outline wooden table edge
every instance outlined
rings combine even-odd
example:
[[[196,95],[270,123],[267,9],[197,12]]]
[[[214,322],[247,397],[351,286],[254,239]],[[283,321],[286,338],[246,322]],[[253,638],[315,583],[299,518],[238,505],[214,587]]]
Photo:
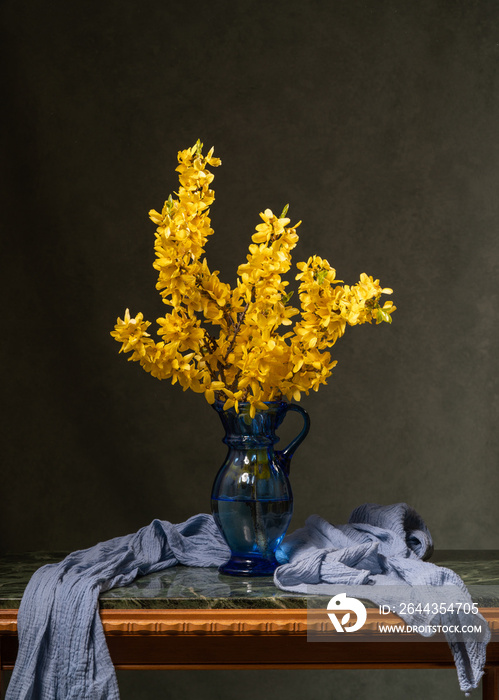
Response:
[[[274,640],[280,646],[279,638],[307,644],[307,609],[147,609],[101,609],[100,614],[104,630],[110,644],[123,643],[135,645],[162,639],[173,639],[177,636],[189,645],[205,640],[232,640],[236,644],[241,640]],[[242,663],[238,660],[218,663],[211,660],[191,659],[186,663],[179,660],[166,663],[161,658],[153,662],[143,660],[138,663],[132,658],[124,661],[116,654],[116,669],[166,670],[263,669],[352,669],[387,668],[399,669],[410,668],[452,668],[453,664],[450,654],[447,660],[439,653],[440,660],[430,657],[422,659],[406,658],[409,651],[415,644],[409,644],[404,652],[405,644],[395,642],[386,646],[400,648],[400,659],[355,659],[355,646],[365,654],[366,646],[361,642],[348,644],[350,659],[336,660],[329,658],[318,663],[312,657],[307,661],[300,659],[288,662],[276,659],[271,663],[256,662]],[[494,651],[486,666],[482,684],[482,700],[499,700],[499,675],[497,642]],[[2,609],[0,613],[0,634],[6,643],[9,637],[17,646],[17,609]],[[367,622],[364,627],[374,631],[381,620],[386,624],[401,624],[401,619],[393,614],[381,615],[377,609],[367,609]],[[479,611],[485,618],[493,632],[499,631],[499,608],[483,608]],[[15,660],[14,652],[10,650],[11,660],[0,658],[0,686],[3,668],[12,669]],[[443,648],[444,644],[435,643],[432,647],[437,651]]]
[[[242,634],[306,634],[310,627],[308,620],[308,610],[287,608],[279,609],[101,609],[100,614],[105,634]],[[392,625],[403,624],[401,618],[394,614],[381,615],[377,609],[367,608],[367,621],[363,626],[362,631],[375,632],[378,628],[378,624]],[[0,613],[0,634],[17,634],[17,609],[2,609]],[[492,633],[499,631],[499,607],[478,609],[488,623]]]

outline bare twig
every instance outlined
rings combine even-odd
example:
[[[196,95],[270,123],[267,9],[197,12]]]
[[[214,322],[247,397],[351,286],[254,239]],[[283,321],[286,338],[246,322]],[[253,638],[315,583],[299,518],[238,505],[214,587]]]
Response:
[[[226,362],[230,354],[233,350],[235,345],[236,339],[240,329],[243,321],[250,305],[248,301],[242,312],[240,312],[237,323],[234,329],[234,334],[232,338],[231,342],[223,359],[224,364]]]

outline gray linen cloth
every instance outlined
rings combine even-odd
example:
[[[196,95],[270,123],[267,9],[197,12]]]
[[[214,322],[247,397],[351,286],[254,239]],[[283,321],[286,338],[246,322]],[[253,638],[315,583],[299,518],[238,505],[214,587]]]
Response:
[[[284,590],[323,596],[337,594],[339,585],[351,597],[363,598],[379,605],[386,604],[397,611],[406,610],[400,615],[406,624],[422,629],[423,636],[432,636],[431,627],[447,628],[446,637],[453,654],[461,690],[467,693],[477,687],[482,676],[486,658],[486,647],[491,635],[487,623],[481,614],[470,613],[472,600],[463,581],[454,571],[425,561],[433,553],[433,542],[429,531],[418,513],[405,503],[383,506],[368,503],[358,507],[352,512],[347,525],[334,526],[316,515],[309,516],[304,527],[285,537],[277,556],[282,565],[275,570],[274,579],[275,585]],[[481,634],[461,633],[460,629],[481,626]]]
[[[135,578],[179,564],[198,567],[217,567],[229,559],[229,550],[211,515],[199,514],[179,525],[157,520],[133,534],[115,538],[69,555],[62,562],[41,567],[32,577],[22,599],[18,616],[19,652],[5,700],[119,700],[118,684],[107,646],[99,613],[99,593],[131,583]],[[353,512],[348,525],[336,527],[316,516],[311,516],[304,527],[284,539],[278,554],[280,564],[274,575],[275,584],[285,590],[313,592],[316,586],[336,584],[369,584],[374,592],[369,598],[377,603],[376,587],[389,581],[407,584],[407,588],[420,585],[443,586],[448,583],[459,587],[466,599],[470,600],[464,585],[456,573],[422,561],[432,549],[431,537],[421,518],[406,503],[383,507],[366,503]],[[467,691],[476,687],[484,672],[486,641],[450,642],[456,664],[461,689]],[[396,594],[390,601],[383,586],[383,604],[396,602]],[[406,621],[416,620],[416,616],[405,616]]]

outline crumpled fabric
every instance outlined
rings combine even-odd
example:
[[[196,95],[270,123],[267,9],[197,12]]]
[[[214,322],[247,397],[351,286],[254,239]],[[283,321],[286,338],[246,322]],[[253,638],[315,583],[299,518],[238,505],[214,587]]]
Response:
[[[335,526],[316,515],[309,516],[303,528],[297,530],[284,539],[277,555],[280,565],[274,572],[274,584],[283,590],[321,596],[335,594],[338,586],[344,586],[348,595],[369,600],[378,605],[386,604],[399,611],[402,607],[411,611],[399,614],[407,625],[428,628],[440,626],[450,628],[482,625],[482,633],[476,638],[451,631],[445,634],[454,658],[461,690],[467,693],[478,686],[484,671],[487,644],[490,639],[490,629],[482,615],[468,612],[473,601],[462,579],[453,571],[426,561],[433,553],[433,543],[429,530],[417,512],[405,503],[390,505],[364,504],[353,511],[346,525]],[[460,603],[460,612],[434,612],[434,603],[445,610]],[[428,630],[423,636],[432,636]]]
[[[109,654],[99,613],[99,594],[116,587],[127,585],[137,578],[178,564],[197,567],[219,566],[229,559],[230,552],[211,515],[199,514],[180,524],[156,520],[136,533],[116,538],[73,553],[60,562],[41,567],[32,577],[25,591],[18,614],[19,651],[5,700],[119,700],[119,691],[114,668]],[[462,580],[452,571],[423,561],[432,551],[431,535],[419,515],[405,503],[386,506],[366,504],[354,510],[347,525],[334,526],[315,515],[310,517],[304,527],[284,538],[277,555],[280,565],[275,571],[274,582],[280,589],[308,593],[324,593],[321,587],[337,584],[349,586],[348,591],[355,590],[355,585],[370,586],[373,593],[367,598],[375,603],[394,604],[400,597],[400,583],[419,592],[419,586],[458,586],[464,600],[472,601]],[[461,690],[468,691],[477,686],[483,672],[488,634],[486,641],[456,642],[449,640],[454,656]],[[406,622],[428,621],[428,615],[404,615]],[[387,596],[384,584],[396,584],[393,597]],[[383,600],[377,598],[376,589],[383,584]]]
[[[188,566],[207,567],[220,565],[229,559],[229,550],[211,515],[199,514],[179,525],[157,520],[133,534],[112,539],[85,550],[74,552],[59,563],[46,565],[37,570],[29,582],[22,599],[18,614],[19,650],[14,670],[7,691],[6,700],[119,700],[119,691],[114,668],[109,654],[99,613],[99,594],[115,587],[128,585],[138,577],[179,564]]]

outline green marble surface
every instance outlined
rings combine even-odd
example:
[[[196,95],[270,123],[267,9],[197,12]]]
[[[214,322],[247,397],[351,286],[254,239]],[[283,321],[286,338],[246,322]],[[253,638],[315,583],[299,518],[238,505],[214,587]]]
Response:
[[[242,578],[220,575],[215,567],[204,569],[192,567],[178,566],[139,578],[126,587],[112,589],[100,596],[100,608],[119,609],[252,608],[307,608],[307,597],[302,594],[288,593],[275,588],[272,577]],[[430,562],[452,569],[459,574],[469,589],[473,600],[481,607],[499,607],[499,551],[479,550],[472,551],[454,550],[434,552]],[[57,562],[64,558],[66,552],[36,552],[20,554],[8,554],[0,557],[0,609],[18,608],[27,582],[36,569],[45,564]]]

